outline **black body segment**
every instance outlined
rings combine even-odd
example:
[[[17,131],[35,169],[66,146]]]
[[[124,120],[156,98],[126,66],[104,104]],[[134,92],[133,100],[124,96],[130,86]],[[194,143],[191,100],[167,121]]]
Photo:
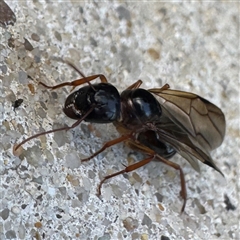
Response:
[[[80,119],[90,108],[94,106],[92,112],[83,120],[85,121],[95,123],[110,123],[117,120],[119,118],[120,110],[120,96],[116,88],[112,85],[108,83],[100,83],[98,84],[94,84],[90,86],[85,86],[74,92],[68,96],[65,102],[64,110],[63,110],[65,114],[69,117],[73,119]]]

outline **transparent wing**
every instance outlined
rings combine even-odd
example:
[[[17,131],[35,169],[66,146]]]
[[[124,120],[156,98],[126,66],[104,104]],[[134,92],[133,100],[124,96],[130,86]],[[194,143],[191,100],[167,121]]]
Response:
[[[226,124],[224,115],[220,109],[208,101],[192,93],[185,92],[169,89],[165,90],[161,89],[150,89],[149,91],[157,96],[157,98],[161,105],[163,111],[161,123],[157,124],[158,132],[161,139],[162,139],[174,147],[178,153],[188,160],[195,169],[199,170],[197,159],[212,167],[221,173],[214,163],[209,152],[221,145],[224,137]]]
[[[158,128],[157,132],[161,140],[169,144],[183,157],[188,161],[195,170],[199,171],[199,169],[198,160],[199,160],[215,169],[223,175],[219,168],[216,166],[210,154],[210,152],[206,151],[204,151],[193,143],[189,137],[189,135],[176,127],[173,126],[172,128],[166,127],[165,129],[165,126],[161,124],[157,124],[157,128]]]
[[[226,124],[224,115],[220,109],[216,106],[203,98],[191,93],[168,89],[169,90],[155,89],[150,89],[149,91],[157,95],[160,103],[167,117],[185,132],[190,135],[191,140],[204,149],[210,151],[220,146],[223,140],[225,133]]]

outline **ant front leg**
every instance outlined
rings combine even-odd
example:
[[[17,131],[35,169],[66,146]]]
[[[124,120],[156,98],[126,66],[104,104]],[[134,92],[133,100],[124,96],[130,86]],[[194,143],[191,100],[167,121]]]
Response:
[[[39,82],[39,84],[40,84],[47,88],[52,90],[60,88],[66,86],[72,86],[71,92],[75,87],[76,87],[81,85],[85,83],[89,83],[90,85],[90,82],[98,78],[100,78],[100,81],[103,83],[108,83],[108,82],[105,76],[101,74],[94,75],[86,77],[82,71],[81,71],[72,63],[70,61],[59,58],[57,60],[68,65],[76,71],[82,76],[82,78],[75,80],[71,82],[64,82],[64,83],[53,86],[49,86],[42,82]]]
[[[130,172],[135,170],[147,164],[155,158],[155,155],[153,155],[149,157],[142,160],[141,161],[126,167],[126,168],[120,171],[110,175],[105,176],[101,181],[98,188],[98,196],[102,195],[101,194],[101,188],[103,184],[106,180],[122,174]]]
[[[71,82],[66,82],[53,86],[49,86],[42,82],[39,82],[39,84],[40,84],[47,88],[52,90],[60,88],[66,86],[72,86],[71,92],[75,87],[76,87],[81,85],[85,83],[88,83],[98,78],[100,78],[100,81],[103,83],[108,83],[108,82],[105,76],[101,74],[97,74],[99,75],[93,75],[88,77],[84,77],[73,81]]]

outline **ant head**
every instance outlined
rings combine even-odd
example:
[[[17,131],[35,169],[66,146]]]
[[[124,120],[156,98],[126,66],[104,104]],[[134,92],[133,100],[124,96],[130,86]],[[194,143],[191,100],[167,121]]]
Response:
[[[70,118],[75,119],[79,119],[83,117],[91,108],[93,108],[92,112],[86,116],[85,121],[95,123],[109,123],[117,120],[120,114],[120,96],[116,88],[112,85],[108,83],[100,83],[86,86],[85,86],[74,92],[67,97],[63,111]]]

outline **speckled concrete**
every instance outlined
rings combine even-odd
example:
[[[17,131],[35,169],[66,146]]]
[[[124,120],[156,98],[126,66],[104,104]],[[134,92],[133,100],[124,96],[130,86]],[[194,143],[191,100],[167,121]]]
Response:
[[[239,58],[239,4],[235,2],[187,3],[141,3],[137,2],[97,3],[85,3],[72,1],[6,1],[15,13],[18,22],[6,29],[0,28],[0,132],[1,136],[0,149],[1,198],[0,215],[0,239],[96,239],[100,240],[115,239],[192,239],[239,239],[239,169]],[[81,163],[80,159],[89,156],[101,147],[107,140],[116,138],[118,134],[111,124],[102,125],[83,123],[79,127],[67,132],[60,132],[35,139],[25,144],[20,151],[20,156],[14,156],[12,150],[14,144],[36,133],[74,123],[62,113],[62,107],[70,89],[66,88],[50,91],[38,85],[39,80],[51,85],[77,79],[79,75],[68,66],[53,59],[55,57],[65,57],[72,61],[87,75],[103,73],[120,91],[139,79],[143,79],[145,88],[159,87],[168,82],[172,88],[194,92],[210,100],[222,109],[226,116],[227,126],[225,141],[212,155],[217,165],[225,175],[225,180],[217,172],[201,163],[201,173],[196,173],[184,159],[176,155],[172,160],[180,164],[185,174],[188,193],[188,199],[185,213],[179,214],[183,202],[179,194],[180,188],[180,180],[177,172],[161,163],[153,162],[135,172],[114,178],[103,185],[101,199],[96,196],[97,187],[100,181],[105,175],[122,169],[124,164],[140,160],[143,156],[132,151],[120,144],[107,150],[87,163]],[[12,104],[16,99],[23,99],[23,103],[14,111]],[[226,210],[231,207],[230,203],[237,207],[235,210]]]

